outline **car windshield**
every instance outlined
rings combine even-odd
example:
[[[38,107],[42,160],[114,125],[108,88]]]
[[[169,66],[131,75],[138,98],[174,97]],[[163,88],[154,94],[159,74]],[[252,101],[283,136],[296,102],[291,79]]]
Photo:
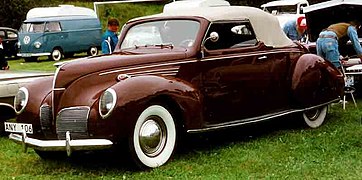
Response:
[[[130,28],[127,33],[121,45],[121,49],[133,48],[143,46],[158,46],[167,45],[183,47],[190,47],[194,45],[194,42],[200,26],[199,22],[191,20],[163,20],[159,21],[155,21],[138,24]]]
[[[44,22],[38,22],[40,23],[36,22],[38,23],[23,23],[20,29],[20,32],[25,33],[23,32],[28,33],[26,32],[35,33],[39,33],[44,32],[44,24],[45,26]]]
[[[276,15],[277,14],[296,14],[297,12],[297,6],[295,5],[284,5],[282,6],[275,6],[267,7],[264,9],[268,12]]]

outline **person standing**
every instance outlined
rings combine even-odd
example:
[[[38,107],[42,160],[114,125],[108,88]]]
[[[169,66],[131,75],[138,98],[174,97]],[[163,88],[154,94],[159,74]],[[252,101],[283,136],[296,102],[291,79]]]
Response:
[[[2,42],[2,38],[0,38],[0,70],[8,70],[9,68],[7,60],[5,58],[4,52],[4,48]]]
[[[341,22],[343,23],[338,23],[330,25],[327,29],[323,30],[319,35],[316,44],[317,55],[325,59],[330,61],[335,67],[340,68],[341,66],[339,49],[339,43],[346,43],[348,39],[351,41],[355,51],[358,57],[362,60],[362,48],[358,39],[357,31],[360,27],[360,23],[357,21],[352,21],[348,23]]]
[[[119,28],[119,24],[118,20],[114,18],[110,18],[108,21],[107,29],[105,33],[103,34],[102,39],[102,43],[101,45],[103,54],[112,54],[118,42],[118,38],[117,33]]]
[[[284,33],[288,36],[287,37],[293,41],[301,41],[305,36],[306,38],[306,32],[307,26],[305,17],[301,16],[295,20],[291,20],[286,23],[283,28]]]

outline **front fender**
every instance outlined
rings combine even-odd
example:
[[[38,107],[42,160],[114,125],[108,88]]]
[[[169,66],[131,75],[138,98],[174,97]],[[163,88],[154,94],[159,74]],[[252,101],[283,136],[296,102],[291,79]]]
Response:
[[[292,85],[291,83],[292,94],[294,98],[300,106],[305,107],[315,105],[332,101],[339,98],[343,92],[344,83],[343,76],[334,65],[320,57],[316,55],[312,54],[303,54],[298,60],[295,65],[294,71],[292,77]]]
[[[42,103],[52,90],[52,85],[53,77],[45,77],[36,81],[25,85],[24,87],[28,89],[29,95],[29,99],[27,105],[22,113],[17,116],[17,122],[26,123],[39,124],[39,109]]]
[[[109,118],[121,120],[123,122],[115,122],[121,126],[125,126],[128,128],[122,128],[129,134],[133,128],[133,125],[142,111],[148,106],[153,103],[163,103],[167,106],[170,106],[169,102],[161,102],[166,99],[170,100],[177,105],[177,109],[169,109],[172,111],[178,111],[182,117],[174,117],[178,120],[181,120],[182,123],[187,129],[192,128],[201,127],[202,118],[202,109],[199,91],[191,84],[185,81],[176,78],[153,76],[141,76],[137,77],[132,77],[122,81],[110,87],[115,90],[117,94],[117,101],[116,108]]]

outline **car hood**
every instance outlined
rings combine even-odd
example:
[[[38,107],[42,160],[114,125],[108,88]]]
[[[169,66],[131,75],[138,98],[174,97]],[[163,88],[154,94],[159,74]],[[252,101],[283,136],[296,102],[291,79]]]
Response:
[[[56,73],[56,77],[55,88],[65,88],[73,81],[81,77],[94,73],[100,74],[123,69],[127,68],[127,69],[136,67],[143,66],[155,65],[168,62],[179,59],[185,59],[187,56],[185,49],[180,50],[172,49],[164,49],[162,53],[151,53],[143,54],[146,52],[144,50],[140,50],[139,53],[122,53],[122,52],[110,55],[104,55],[79,59],[69,62],[63,64],[59,66]]]
[[[362,2],[359,2],[351,0],[346,0],[342,1],[338,0],[332,0],[334,1],[329,1],[316,4],[303,8],[308,26],[308,32],[309,40],[313,42],[317,40],[319,33],[330,25],[336,23],[343,22],[347,22],[352,20],[356,20],[362,23],[362,16],[360,16],[360,12],[362,12]],[[362,33],[360,29],[358,33],[361,38]]]

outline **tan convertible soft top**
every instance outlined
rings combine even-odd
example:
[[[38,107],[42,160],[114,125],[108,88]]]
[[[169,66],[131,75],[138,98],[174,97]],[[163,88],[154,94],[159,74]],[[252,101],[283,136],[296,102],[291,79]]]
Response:
[[[288,46],[293,43],[284,33],[280,27],[279,23],[276,17],[272,15],[257,8],[244,6],[221,6],[219,7],[204,7],[192,8],[188,10],[184,10],[168,12],[164,12],[159,14],[138,18],[136,19],[141,19],[153,17],[164,17],[185,16],[189,16],[202,17],[212,22],[219,21],[242,20],[249,20],[253,26],[256,36],[258,40],[264,42],[267,46],[278,47]]]

